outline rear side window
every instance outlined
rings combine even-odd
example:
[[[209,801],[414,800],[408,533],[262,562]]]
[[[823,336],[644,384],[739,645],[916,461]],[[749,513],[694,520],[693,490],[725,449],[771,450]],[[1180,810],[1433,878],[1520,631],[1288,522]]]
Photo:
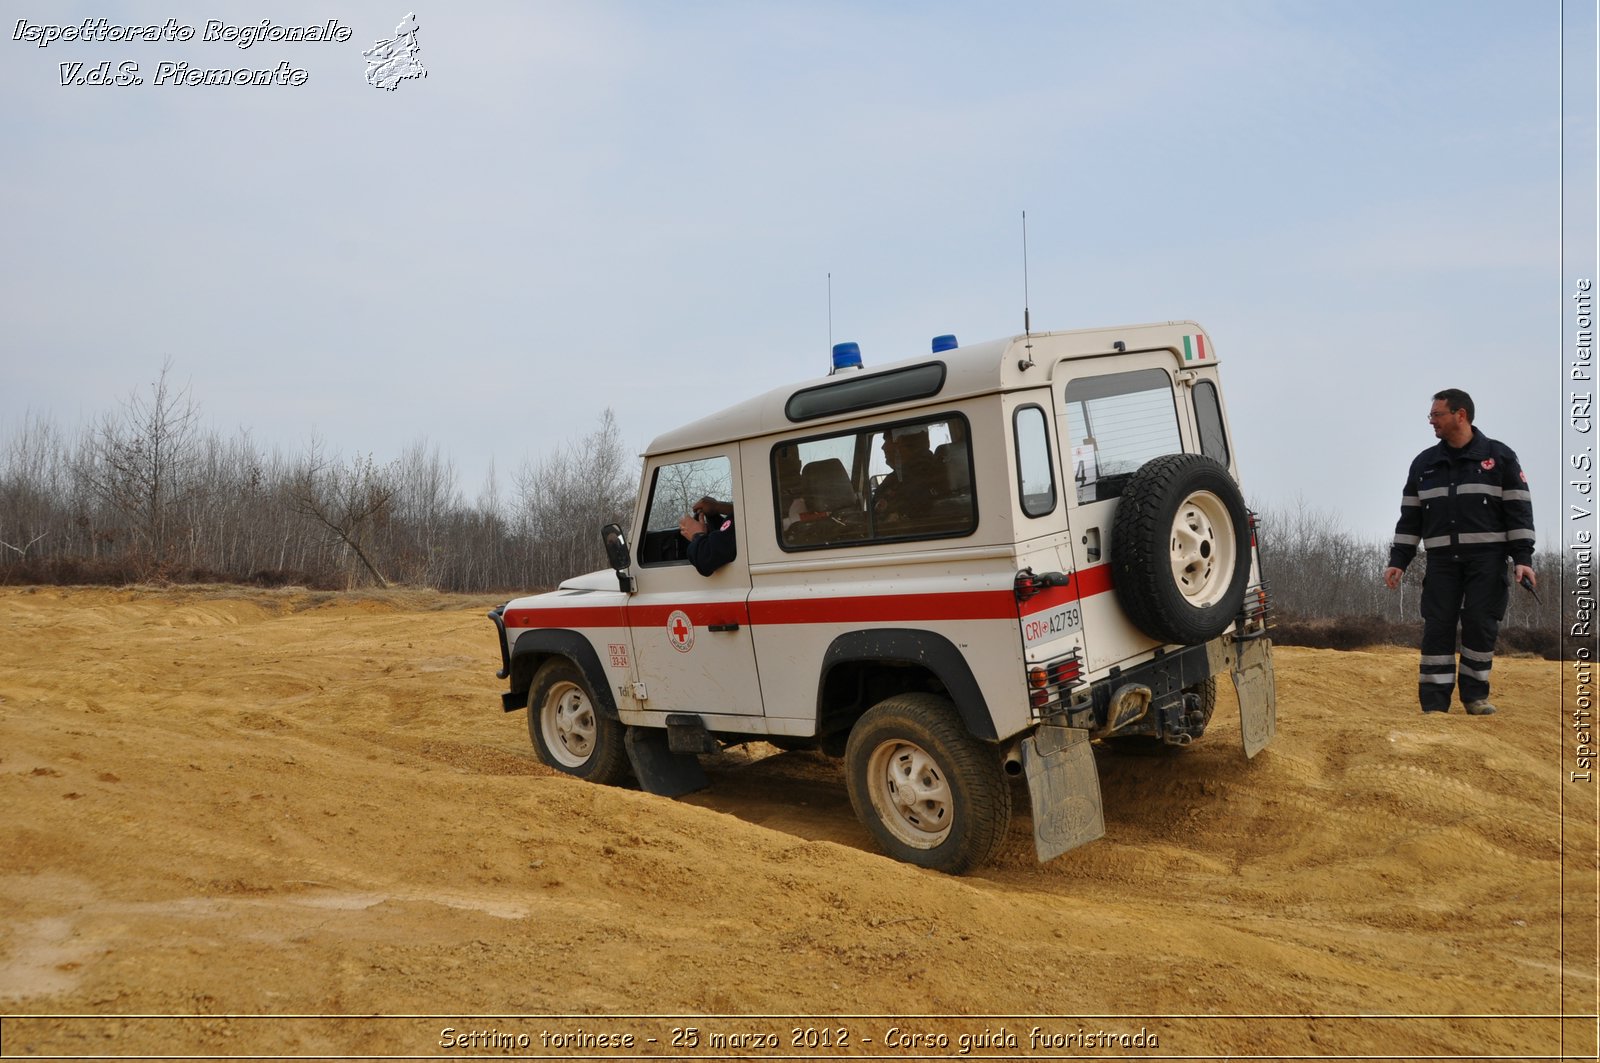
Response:
[[[1229,465],[1229,449],[1221,411],[1219,397],[1215,384],[1209,381],[1199,381],[1192,390],[1196,417],[1196,422],[1202,454],[1215,460],[1225,467]]]
[[[943,415],[779,444],[772,450],[772,479],[780,547],[792,551],[968,535],[976,528],[977,519],[967,421],[958,415]]]
[[[1170,376],[1159,368],[1073,379],[1064,392],[1068,438],[1064,445],[1069,455],[1078,504],[1082,504],[1119,497],[1131,474],[1154,457],[1183,451]]]
[[[1014,439],[1016,450],[1018,482],[1018,498],[1022,510],[1028,517],[1040,517],[1053,512],[1056,507],[1057,495],[1048,435],[1046,414],[1039,406],[1029,405],[1017,409],[1014,415]]]

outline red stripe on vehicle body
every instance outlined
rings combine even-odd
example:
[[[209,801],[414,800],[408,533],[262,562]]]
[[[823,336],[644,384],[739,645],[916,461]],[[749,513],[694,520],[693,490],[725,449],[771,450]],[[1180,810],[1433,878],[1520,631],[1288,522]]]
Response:
[[[1073,574],[1066,585],[1049,587],[1026,599],[1021,605],[1020,612],[1027,616],[1056,608],[1074,601],[1079,601],[1112,590],[1112,584],[1109,565],[1099,565]]]
[[[750,604],[752,622],[759,624],[790,624],[847,622],[938,621],[1017,618],[1016,599],[1010,589],[972,592],[860,596],[810,599],[752,600]]]
[[[1020,602],[1019,613],[1027,615],[1056,608],[1079,600],[1080,596],[1075,587],[1070,583],[1064,586],[1046,588]]]
[[[1011,589],[909,594],[866,595],[739,601],[636,605],[601,607],[524,608],[507,610],[503,618],[508,628],[646,627],[666,624],[671,613],[682,610],[696,626],[748,623],[766,625],[833,623],[878,623],[1016,619],[1021,612],[1033,613],[1071,601],[1084,599],[1112,590],[1110,566],[1101,564],[1075,573],[1066,586],[1049,588],[1019,605]]]
[[[540,628],[626,627],[625,615],[621,605],[605,607],[573,607],[508,609],[502,616],[507,627],[517,629]]]
[[[748,623],[750,618],[745,601],[741,599],[733,601],[671,604],[628,605],[628,617],[630,625],[636,627],[666,625],[674,612],[683,612],[695,626],[701,626]]]
[[[1080,599],[1084,599],[1112,591],[1114,586],[1110,564],[1101,564],[1076,572],[1072,579],[1072,585]]]

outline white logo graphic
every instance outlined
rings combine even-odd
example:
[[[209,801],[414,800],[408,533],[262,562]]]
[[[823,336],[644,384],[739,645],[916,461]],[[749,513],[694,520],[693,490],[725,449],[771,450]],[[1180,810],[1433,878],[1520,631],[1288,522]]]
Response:
[[[681,610],[674,610],[668,618],[666,628],[669,641],[675,650],[686,653],[691,650],[694,642],[695,632],[693,625],[686,613]]]
[[[363,52],[367,60],[366,81],[374,87],[394,91],[404,79],[426,77],[427,72],[418,59],[419,46],[417,42],[418,25],[414,13],[408,13],[397,27],[394,39],[377,41],[374,47]]]

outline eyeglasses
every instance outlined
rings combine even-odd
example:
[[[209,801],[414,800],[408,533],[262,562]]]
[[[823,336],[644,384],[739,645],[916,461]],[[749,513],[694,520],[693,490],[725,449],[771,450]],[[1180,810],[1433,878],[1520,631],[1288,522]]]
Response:
[[[1430,411],[1426,418],[1431,421],[1451,418],[1457,411],[1444,410],[1446,411]]]

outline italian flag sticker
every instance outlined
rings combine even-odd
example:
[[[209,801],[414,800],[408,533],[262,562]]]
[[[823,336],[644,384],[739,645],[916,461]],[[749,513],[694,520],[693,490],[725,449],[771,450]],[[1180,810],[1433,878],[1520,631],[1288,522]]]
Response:
[[[1206,361],[1209,356],[1206,348],[1205,337],[1199,334],[1182,336],[1184,362]]]

